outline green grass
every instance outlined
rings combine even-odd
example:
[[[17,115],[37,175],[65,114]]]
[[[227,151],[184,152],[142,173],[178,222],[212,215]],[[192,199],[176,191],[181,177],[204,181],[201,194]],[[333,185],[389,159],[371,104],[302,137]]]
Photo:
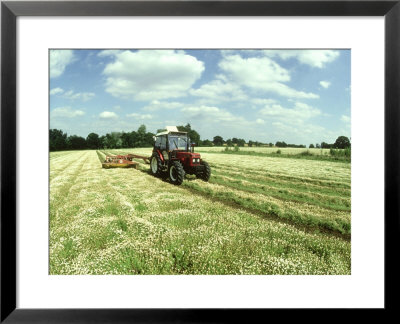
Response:
[[[197,183],[185,182],[183,185],[196,191],[216,199],[232,203],[245,208],[258,211],[270,217],[275,217],[292,222],[292,223],[306,226],[314,228],[325,229],[347,235],[351,233],[350,220],[344,220],[340,218],[333,219],[327,218],[321,218],[312,214],[305,214],[300,212],[295,209],[283,209],[277,204],[270,202],[260,202],[255,199],[247,197],[239,197],[236,193],[231,191],[227,192],[221,192],[199,186]]]
[[[284,158],[298,159],[317,160],[337,162],[347,163],[351,163],[351,156],[348,154],[335,153],[327,154],[312,154],[309,150],[294,154],[288,154],[282,153],[282,149],[277,149],[276,152],[261,152],[245,150],[245,151],[241,150],[237,147],[234,149],[230,149],[227,147],[218,153],[227,154],[243,155],[258,156],[262,157],[265,156]],[[215,153],[215,151],[201,151],[204,153]],[[340,150],[333,150],[336,151],[342,151]]]

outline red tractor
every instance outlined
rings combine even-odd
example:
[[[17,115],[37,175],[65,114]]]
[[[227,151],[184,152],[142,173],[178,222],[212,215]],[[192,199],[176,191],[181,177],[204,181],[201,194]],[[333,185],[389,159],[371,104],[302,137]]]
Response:
[[[179,131],[175,126],[167,126],[166,131],[159,133],[155,136],[155,141],[153,151],[150,160],[150,167],[151,173],[155,176],[161,177],[167,175],[171,183],[178,185],[182,183],[186,174],[192,174],[205,181],[209,180],[211,173],[210,165],[202,159],[199,153],[194,153],[194,144],[190,144],[190,139],[187,133]]]

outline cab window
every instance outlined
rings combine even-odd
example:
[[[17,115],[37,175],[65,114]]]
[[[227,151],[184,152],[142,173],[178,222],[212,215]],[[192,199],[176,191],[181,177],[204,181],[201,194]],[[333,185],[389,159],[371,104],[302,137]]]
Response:
[[[156,138],[155,147],[156,149],[165,150],[166,150],[166,136],[160,136]]]

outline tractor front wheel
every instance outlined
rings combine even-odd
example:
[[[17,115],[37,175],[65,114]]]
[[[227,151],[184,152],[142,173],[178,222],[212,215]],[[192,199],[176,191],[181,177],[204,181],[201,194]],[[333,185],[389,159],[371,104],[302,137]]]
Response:
[[[172,162],[169,169],[169,176],[170,182],[176,185],[181,185],[184,179],[185,173],[182,164],[178,161],[172,161]]]
[[[196,176],[201,179],[207,182],[209,179],[211,175],[211,169],[209,165],[206,161],[202,161],[201,163],[204,167],[203,171],[197,174]]]
[[[150,168],[152,175],[157,176],[157,177],[161,175],[161,165],[162,163],[160,157],[156,154],[155,154],[151,157],[150,164]]]

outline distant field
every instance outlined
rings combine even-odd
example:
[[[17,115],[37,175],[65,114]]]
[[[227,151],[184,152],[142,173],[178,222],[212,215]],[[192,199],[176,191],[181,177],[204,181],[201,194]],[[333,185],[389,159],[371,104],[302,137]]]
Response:
[[[140,169],[102,169],[100,161],[106,153],[134,153],[150,156],[152,149],[132,149],[96,151],[76,151],[50,153],[50,274],[351,274],[351,182],[351,163],[260,156],[225,154],[219,153],[224,148],[195,148],[211,164],[212,176],[208,183],[189,175],[180,187],[171,185],[167,180],[156,178],[149,174],[149,166],[139,159]],[[278,148],[240,148],[240,150],[259,150],[268,153]],[[284,148],[281,153],[296,154],[303,149]],[[315,149],[315,154],[321,153],[321,149]]]
[[[270,153],[275,153],[279,150],[284,154],[299,154],[303,152],[308,152],[314,155],[328,155],[330,150],[331,149],[303,148],[288,148],[268,147],[239,147],[240,151],[253,151],[263,153],[272,154]],[[213,146],[215,147],[195,147],[196,151],[200,152],[204,152],[213,151],[218,152],[222,151],[226,148],[224,147],[217,147]]]

